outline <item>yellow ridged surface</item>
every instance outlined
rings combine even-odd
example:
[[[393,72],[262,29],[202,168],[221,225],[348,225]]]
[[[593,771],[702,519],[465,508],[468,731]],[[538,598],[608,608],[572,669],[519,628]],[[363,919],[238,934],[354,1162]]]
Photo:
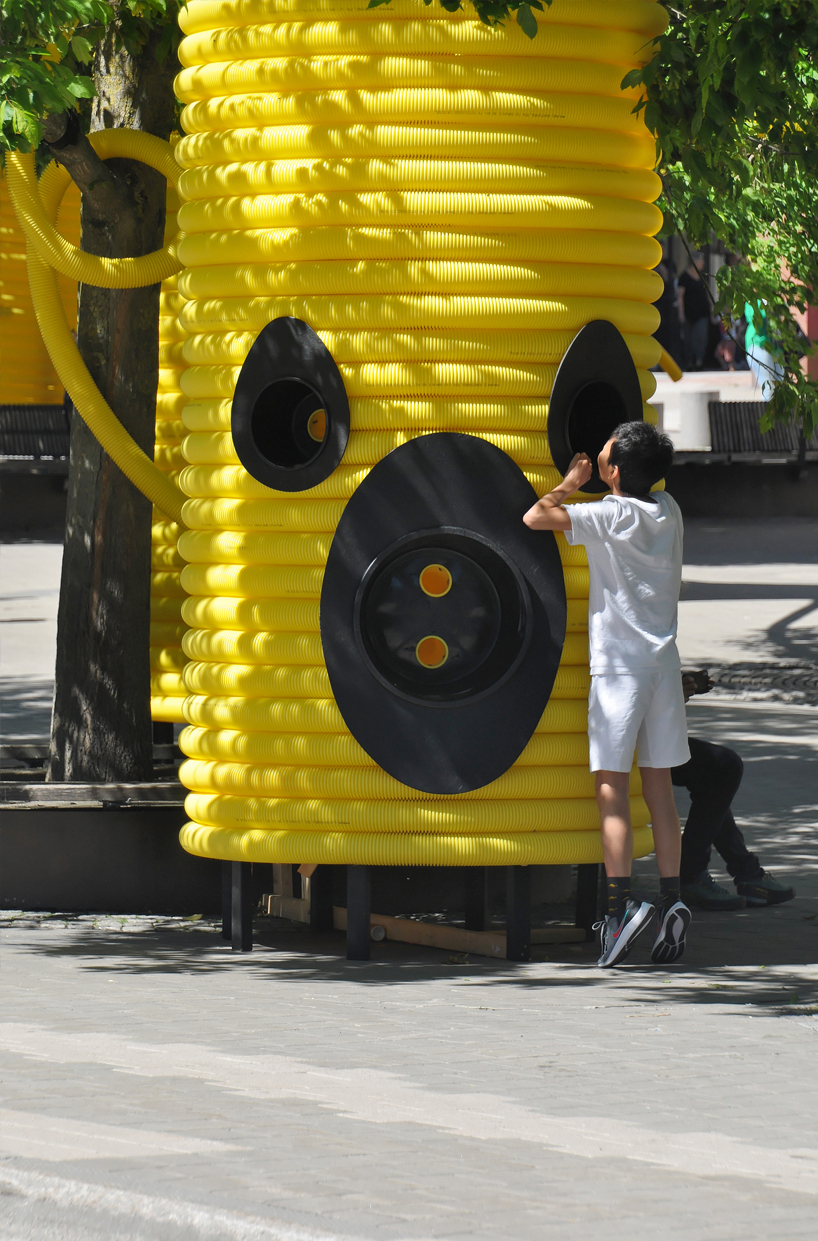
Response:
[[[186,431],[180,412],[187,400],[180,386],[180,379],[186,365],[183,350],[186,334],[177,317],[185,301],[178,289],[178,277],[172,276],[162,281],[160,297],[159,338],[159,369],[154,464],[175,482],[185,463],[181,448]],[[156,721],[184,723],[182,705],[187,692],[181,677],[187,658],[181,646],[185,625],[174,625],[172,629],[153,619],[152,611],[151,630],[151,716]],[[176,600],[183,593],[179,580],[184,563],[177,549],[178,539],[184,527],[166,518],[154,508],[152,531],[152,567],[169,569],[173,585],[170,597]],[[168,188],[165,236],[166,243],[176,235],[179,200],[176,192]],[[162,587],[155,578],[152,582],[152,594],[163,601],[167,596],[158,594]],[[171,682],[167,672],[172,665],[175,676]]]
[[[620,84],[627,69],[643,62],[667,17],[652,0],[556,0],[538,17],[539,35],[529,41],[513,22],[491,30],[467,7],[454,15],[403,0],[370,11],[361,0],[192,0],[180,15],[182,71],[177,81],[186,133],[177,147],[184,204],[179,212],[183,343],[163,353],[163,366],[188,365],[181,377],[186,531],[181,538],[185,668],[163,663],[161,680],[182,674],[186,684],[183,779],[191,791],[182,844],[192,852],[238,860],[395,864],[488,865],[599,861],[601,854],[587,739],[587,566],[583,551],[558,538],[568,600],[567,637],[554,691],[526,751],[504,776],[480,790],[456,797],[419,794],[380,770],[347,731],[330,691],[319,636],[319,600],[326,556],[346,502],[382,457],[419,434],[445,430],[478,434],[513,457],[539,494],[560,482],[548,449],[545,421],[556,368],[579,328],[594,318],[608,318],[625,335],[647,401],[655,390],[658,260],[654,143]],[[329,478],[305,493],[276,493],[247,475],[230,436],[231,400],[240,368],[260,329],[285,314],[304,319],[320,335],[340,369],[350,402],[351,431],[344,459]],[[636,854],[652,847],[637,777],[633,782]]]

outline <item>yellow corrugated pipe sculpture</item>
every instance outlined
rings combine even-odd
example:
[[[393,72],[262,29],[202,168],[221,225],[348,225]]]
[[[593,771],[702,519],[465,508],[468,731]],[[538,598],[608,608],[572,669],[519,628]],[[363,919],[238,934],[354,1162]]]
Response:
[[[187,654],[183,781],[191,791],[182,843],[192,853],[235,860],[305,863],[495,865],[600,861],[595,787],[587,766],[587,567],[583,551],[558,540],[567,597],[567,634],[551,697],[528,745],[503,775],[456,795],[431,793],[387,774],[353,736],[335,698],[326,652],[333,618],[325,613],[319,634],[319,601],[331,547],[366,486],[430,432],[478,437],[515,461],[540,494],[558,481],[546,435],[549,396],[558,365],[582,325],[605,319],[621,332],[638,370],[643,400],[653,394],[659,281],[654,143],[619,83],[666,24],[665,11],[649,0],[555,0],[538,18],[539,34],[530,41],[513,22],[490,30],[469,9],[453,14],[406,0],[368,11],[365,0],[191,0],[183,10],[178,94],[183,103],[181,245],[186,407],[183,555]],[[312,328],[340,373],[349,406],[349,436],[332,471],[309,487],[271,486],[245,467],[231,432],[232,401],[243,370],[272,329],[267,357]],[[450,651],[441,637],[419,633],[414,657],[427,668],[439,667]],[[452,586],[445,564],[428,564],[413,581],[430,599]],[[633,803],[637,855],[651,849],[646,809],[635,783]],[[313,406],[305,429],[319,444],[328,434],[326,412]]]

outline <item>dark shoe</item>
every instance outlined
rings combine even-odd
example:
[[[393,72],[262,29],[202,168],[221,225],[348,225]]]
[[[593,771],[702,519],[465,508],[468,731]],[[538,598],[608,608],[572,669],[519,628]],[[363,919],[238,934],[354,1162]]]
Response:
[[[615,917],[608,915],[594,927],[600,931],[600,946],[601,954],[597,964],[603,968],[609,968],[618,963],[622,963],[629,953],[635,940],[648,924],[654,911],[654,907],[648,903],[629,900],[624,917],[619,923]]]
[[[732,911],[744,908],[747,903],[743,894],[743,887],[738,888],[741,895],[735,895],[715,881],[708,872],[704,871],[690,883],[681,885],[680,895],[687,904],[704,910],[719,911]]]
[[[686,933],[691,921],[690,911],[682,901],[676,901],[664,911],[660,911],[660,917],[657,935],[651,954],[652,961],[663,964],[670,964],[680,959],[684,952],[686,941]]]
[[[772,905],[785,902],[794,898],[795,892],[793,888],[785,886],[767,872],[762,871],[760,878],[747,881],[735,881],[736,890],[746,901],[747,905],[755,907]]]

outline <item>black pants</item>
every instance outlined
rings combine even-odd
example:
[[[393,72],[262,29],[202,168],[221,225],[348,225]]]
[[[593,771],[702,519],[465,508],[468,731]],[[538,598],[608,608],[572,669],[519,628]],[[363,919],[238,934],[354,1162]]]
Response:
[[[701,872],[708,869],[713,846],[721,855],[731,876],[738,881],[747,881],[760,877],[762,870],[756,856],[749,852],[731,811],[731,804],[741,782],[744,767],[740,757],[733,749],[694,738],[689,738],[691,757],[688,763],[672,769],[672,784],[688,788],[691,798],[691,804],[683,834],[680,877],[682,883],[692,882]]]

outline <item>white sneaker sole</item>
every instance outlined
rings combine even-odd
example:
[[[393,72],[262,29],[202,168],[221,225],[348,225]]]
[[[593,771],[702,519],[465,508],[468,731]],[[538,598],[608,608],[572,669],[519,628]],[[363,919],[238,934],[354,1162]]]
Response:
[[[650,958],[654,963],[669,964],[681,959],[686,945],[686,936],[691,920],[690,910],[681,902],[677,902],[666,914],[661,924]]]

